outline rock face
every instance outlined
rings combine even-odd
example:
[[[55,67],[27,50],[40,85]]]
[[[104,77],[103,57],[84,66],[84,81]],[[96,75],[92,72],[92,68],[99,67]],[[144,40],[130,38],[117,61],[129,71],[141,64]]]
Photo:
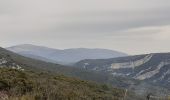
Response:
[[[119,63],[115,63],[111,64],[111,69],[115,69],[126,68],[134,68],[144,64],[148,62],[152,57],[152,55],[147,55],[143,58],[138,60],[126,62]]]
[[[148,79],[154,76],[159,73],[161,68],[165,66],[170,64],[170,61],[164,61],[160,62],[160,64],[158,66],[157,65],[155,69],[145,73],[144,72],[151,69],[151,67],[148,69],[140,71],[135,77],[136,79],[143,80]],[[162,77],[162,79],[165,75],[166,74],[170,74],[169,71],[169,69],[167,73],[166,71]],[[142,73],[143,73],[143,74],[142,75]]]
[[[150,82],[161,84],[165,86],[170,86],[170,53],[159,53],[155,54],[150,54],[133,56],[116,58],[110,59],[89,60],[84,60],[79,62],[75,64],[75,66],[87,69],[88,70],[94,70],[100,72],[104,72],[111,73],[109,74],[116,76],[124,76],[136,79],[145,81]]]

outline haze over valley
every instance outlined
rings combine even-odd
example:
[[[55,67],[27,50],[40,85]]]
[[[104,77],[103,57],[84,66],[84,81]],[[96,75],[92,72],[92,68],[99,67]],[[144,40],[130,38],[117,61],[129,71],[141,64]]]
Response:
[[[77,62],[81,60],[88,59],[100,59],[113,58],[118,57],[127,56],[127,54],[120,52],[111,50],[103,49],[97,49],[80,48],[66,49],[62,50],[56,49],[45,47],[32,45],[28,44],[23,44],[25,45],[20,45],[9,47],[6,49],[22,55],[27,57],[36,58],[40,60],[52,62],[56,63],[65,64],[72,64]]]

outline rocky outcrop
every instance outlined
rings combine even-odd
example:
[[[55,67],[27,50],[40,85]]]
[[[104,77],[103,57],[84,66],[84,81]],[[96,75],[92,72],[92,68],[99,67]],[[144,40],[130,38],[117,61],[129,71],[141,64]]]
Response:
[[[14,69],[21,70],[23,71],[24,69],[19,65],[13,62],[9,61],[8,60],[10,59],[2,58],[0,60],[0,68],[6,67]]]
[[[170,64],[170,62],[160,62],[160,64],[158,66],[156,66],[156,69],[150,71],[143,74],[138,74],[135,78],[140,80],[144,80],[153,77],[154,75],[158,74],[160,70],[162,67]],[[164,76],[166,76],[164,75]],[[151,68],[151,67],[150,67]],[[144,71],[143,72],[144,72]],[[164,73],[165,74],[165,73]]]
[[[144,58],[134,61],[123,62],[119,63],[115,63],[111,64],[111,69],[115,69],[126,68],[133,68],[141,65],[146,63],[147,62],[152,58],[152,54],[148,55],[147,54]]]
[[[5,58],[1,58],[0,61],[0,65],[8,63],[7,62],[7,60]]]

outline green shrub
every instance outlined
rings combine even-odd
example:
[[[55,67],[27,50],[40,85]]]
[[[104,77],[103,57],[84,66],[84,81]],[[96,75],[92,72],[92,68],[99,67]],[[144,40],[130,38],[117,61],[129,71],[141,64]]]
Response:
[[[24,71],[24,72],[16,70],[10,69],[0,69],[0,89],[5,89],[9,92],[10,96],[10,100],[117,100],[122,99],[123,94],[123,90],[117,89],[111,88],[113,87],[109,87],[105,84],[101,85],[91,82],[79,80],[80,79],[66,77],[62,75],[51,75],[47,73],[37,73],[28,71]]]

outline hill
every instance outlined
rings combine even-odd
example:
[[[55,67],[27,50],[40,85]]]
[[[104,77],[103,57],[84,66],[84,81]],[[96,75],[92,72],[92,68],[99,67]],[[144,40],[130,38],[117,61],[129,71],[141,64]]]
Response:
[[[141,100],[137,97],[141,97],[145,98],[148,93],[155,91],[155,88],[158,90],[155,92],[164,93],[164,91],[158,92],[163,89],[162,88],[153,84],[144,83],[143,81],[137,80],[132,78],[119,76],[114,76],[111,74],[107,72],[103,72],[97,71],[86,70],[83,68],[78,68],[69,66],[69,67],[57,64],[51,63],[49,63],[33,59],[25,57],[19,55],[2,48],[0,48],[0,67],[3,68],[10,68],[15,69],[21,71],[28,71],[26,70],[32,71],[37,73],[41,73],[41,72],[45,73],[49,73],[52,75],[63,75],[68,77],[72,77],[84,80],[87,80],[100,83],[109,85],[112,87],[120,88],[124,90],[124,89],[128,89],[128,93],[132,93],[129,97],[131,98],[128,100],[136,100],[138,99],[131,99],[133,98],[137,98],[139,99],[137,100]],[[133,93],[133,91],[139,91],[140,89],[140,92],[138,92]],[[146,92],[143,92],[141,92],[141,90],[144,91]],[[148,91],[147,93],[146,91]],[[136,96],[137,95],[139,96]]]
[[[93,60],[91,59],[83,60],[75,64],[75,66],[89,70],[91,70],[103,73],[109,73],[114,76],[124,76],[139,80],[140,80],[151,83],[155,83],[170,89],[170,53],[154,53],[152,54],[139,55],[133,56],[123,57],[108,59],[99,59]]]
[[[42,98],[52,97],[48,100],[56,100],[56,98],[62,98],[58,100],[115,100],[113,99],[118,100],[123,97],[122,94],[125,95],[123,87],[127,87],[129,82],[125,81],[129,79],[127,79],[113,78],[106,74],[97,73],[92,71],[85,71],[82,69],[71,67],[64,66],[56,64],[44,62],[38,60],[27,58],[6,50],[2,48],[0,48],[0,96],[7,96],[13,100],[14,98],[24,100],[35,100],[47,100]],[[128,91],[129,97],[128,95],[129,100],[133,100],[132,98],[140,98],[133,93],[129,92]],[[90,80],[92,81],[90,82],[81,80],[79,79]],[[95,82],[99,82],[101,84],[96,84]],[[116,87],[118,88],[112,88],[112,86]],[[104,83],[109,85],[101,85],[104,84]]]
[[[124,94],[124,90],[113,88],[106,85],[100,85],[93,82],[90,82],[81,80],[74,78],[67,77],[60,75],[52,75],[48,73],[37,73],[30,71],[22,71],[14,69],[4,68],[0,68],[0,74],[1,72],[0,79],[0,100],[120,100],[122,99]],[[2,99],[2,98],[6,98],[7,99]]]
[[[27,44],[22,44],[24,45],[11,46],[13,47],[6,48],[6,49],[14,52],[24,56],[27,57],[35,58],[41,60],[55,63],[66,64],[71,64],[79,61],[85,59],[98,59],[113,58],[118,57],[127,56],[127,54],[120,52],[111,50],[103,49],[96,49],[80,48],[66,49],[62,50],[50,48],[46,47],[38,46]]]
[[[0,66],[4,66],[5,67],[17,69],[24,70],[30,70],[38,72],[49,72],[55,74],[60,74],[73,77],[80,78],[80,79],[93,81],[101,83],[110,84],[116,87],[122,87],[120,88],[128,87],[130,83],[135,82],[133,83],[138,83],[133,79],[134,80],[128,79],[128,83],[126,80],[127,79],[115,78],[113,77],[107,73],[101,73],[93,71],[87,70],[82,69],[84,68],[78,68],[70,66],[65,66],[57,64],[45,62],[38,60],[33,59],[22,56],[19,55],[2,48],[0,48]]]
[[[93,72],[91,71],[85,71],[84,69],[72,67],[65,66],[58,64],[51,63],[45,62],[38,60],[30,58],[29,58],[22,56],[19,55],[2,48],[0,48],[0,65],[1,67],[5,67],[12,68],[12,67],[16,69],[23,69],[36,71],[38,72],[43,71],[47,72],[48,71],[55,74],[61,74],[69,76],[76,77],[86,80],[90,80],[100,82],[106,82],[103,80],[107,80],[107,75],[102,74]]]

